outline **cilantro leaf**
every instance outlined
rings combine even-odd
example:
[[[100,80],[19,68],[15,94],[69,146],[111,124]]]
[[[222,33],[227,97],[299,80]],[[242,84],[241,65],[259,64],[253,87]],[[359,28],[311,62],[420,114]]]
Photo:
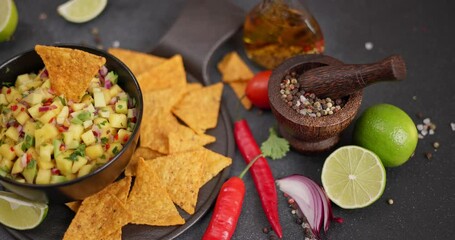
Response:
[[[70,154],[71,155],[65,158],[68,159],[72,161],[76,161],[78,160],[78,156],[85,157],[85,151],[86,145],[84,144],[80,144],[75,150],[75,151]]]
[[[264,156],[272,158],[274,160],[279,159],[285,156],[286,154],[290,149],[288,141],[286,139],[278,137],[276,132],[273,127],[269,129],[270,134],[268,138],[265,142],[263,142],[261,146],[261,150]]]
[[[26,151],[31,147],[34,145],[34,137],[30,136],[31,135],[26,134],[24,140],[24,141],[21,147],[21,150],[25,152]]]

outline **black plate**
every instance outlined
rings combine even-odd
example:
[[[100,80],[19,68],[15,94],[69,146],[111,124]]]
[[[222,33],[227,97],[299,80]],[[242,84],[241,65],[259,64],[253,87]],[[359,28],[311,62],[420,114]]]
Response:
[[[185,224],[180,226],[160,227],[155,227],[143,225],[136,225],[130,224],[122,228],[124,239],[171,239],[176,237],[188,229],[202,217],[210,208],[217,196],[220,188],[229,175],[230,166],[220,173],[200,189],[195,213],[190,215],[179,209],[180,215],[187,220]],[[31,230],[21,231],[5,228],[11,235],[18,239],[22,239],[26,240],[33,239],[61,239],[74,216],[74,213],[64,205],[50,205],[48,215],[44,221],[36,228]],[[232,133],[232,125],[227,113],[226,107],[222,103],[217,127],[207,131],[207,134],[217,137],[217,141],[207,146],[207,148],[226,156],[233,158],[234,152],[234,141]],[[191,82],[198,81],[189,74],[188,79]]]

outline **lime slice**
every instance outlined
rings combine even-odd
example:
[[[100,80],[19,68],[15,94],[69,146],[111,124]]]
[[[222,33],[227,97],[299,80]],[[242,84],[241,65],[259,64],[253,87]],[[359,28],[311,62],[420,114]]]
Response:
[[[10,39],[14,32],[15,32],[18,21],[18,15],[16,7],[13,1],[11,0],[0,0],[0,42],[2,42]]]
[[[355,146],[344,146],[334,151],[326,160],[323,166],[321,176],[323,186],[330,200],[342,208],[349,209],[362,208],[371,204],[380,198],[385,188],[386,180],[386,174],[385,169],[381,161],[377,155],[370,151],[361,147]]]
[[[47,214],[48,208],[46,204],[41,203],[33,202],[24,198],[13,193],[8,192],[0,191],[0,223],[1,223],[8,227],[20,230],[30,229],[34,228],[40,224],[45,218]]]
[[[107,0],[71,0],[61,5],[57,9],[58,13],[68,21],[75,23],[81,23],[89,21],[93,19],[99,15],[103,11],[107,4]]]

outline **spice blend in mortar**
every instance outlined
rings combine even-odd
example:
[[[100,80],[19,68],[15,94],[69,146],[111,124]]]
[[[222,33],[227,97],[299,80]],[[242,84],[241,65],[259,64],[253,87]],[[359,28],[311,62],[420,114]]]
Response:
[[[297,79],[298,77],[295,72],[291,72],[291,73],[285,76],[280,85],[280,90],[281,98],[291,107],[297,112],[302,115],[306,116],[315,117],[319,117],[333,114],[339,111],[343,107],[346,102],[346,100],[342,98],[338,98],[334,100],[330,98],[326,98],[322,99],[318,98],[314,93],[306,92],[302,89],[301,90]]]

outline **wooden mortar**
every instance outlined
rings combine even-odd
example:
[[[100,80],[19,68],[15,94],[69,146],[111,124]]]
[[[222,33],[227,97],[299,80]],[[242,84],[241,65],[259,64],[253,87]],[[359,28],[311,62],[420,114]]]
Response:
[[[341,132],[348,127],[354,118],[361,104],[362,98],[362,90],[359,90],[346,97],[347,101],[340,111],[333,114],[320,117],[315,117],[305,116],[298,113],[283,100],[280,95],[280,84],[284,77],[292,72],[296,72],[298,76],[311,69],[326,66],[343,66],[342,62],[334,58],[323,55],[299,55],[288,59],[284,62],[273,71],[268,83],[268,95],[270,102],[272,112],[277,120],[278,124],[278,129],[282,136],[287,139],[292,147],[299,152],[306,154],[320,153],[328,150],[335,146],[339,141]]]

